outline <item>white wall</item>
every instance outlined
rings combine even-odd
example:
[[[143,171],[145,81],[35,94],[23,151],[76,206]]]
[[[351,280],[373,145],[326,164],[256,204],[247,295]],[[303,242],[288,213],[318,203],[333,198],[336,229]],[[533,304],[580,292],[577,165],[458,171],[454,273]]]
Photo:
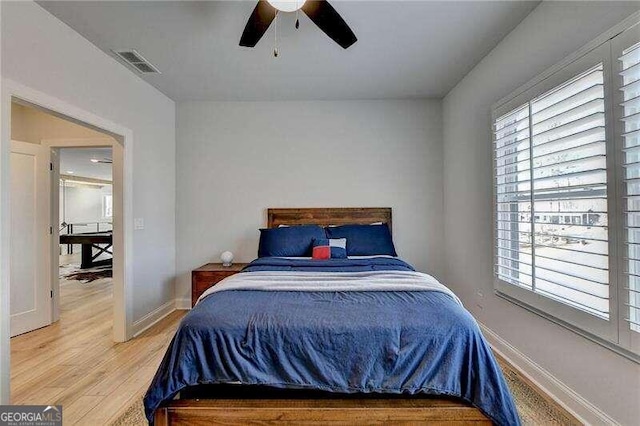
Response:
[[[208,261],[218,261],[221,251],[231,250],[239,261],[250,261],[257,256],[258,229],[266,224],[266,207],[393,207],[393,232],[398,252],[418,268],[440,277],[442,270],[442,177],[441,102],[430,100],[388,100],[377,101],[244,102],[197,102],[179,103],[177,111],[177,136],[180,148],[177,154],[177,298],[188,298],[190,293],[190,270]]]
[[[60,223],[64,222],[74,224],[73,233],[92,232],[98,230],[96,222],[100,222],[99,229],[102,231],[112,229],[112,224],[106,222],[112,222],[113,217],[103,217],[103,195],[112,195],[112,185],[97,186],[72,183],[67,183],[65,188],[60,187],[59,198],[59,213]],[[81,245],[74,245],[73,249],[75,253],[79,253],[81,249]],[[67,245],[61,245],[61,254],[67,254],[66,249]],[[60,233],[66,233],[65,229]]]
[[[2,2],[2,79],[9,79],[49,95],[129,129],[133,132],[133,216],[144,219],[145,229],[136,231],[133,237],[133,310],[133,322],[172,299],[175,264],[175,103],[155,89],[33,2]]]
[[[604,412],[623,424],[636,424],[640,415],[640,371],[638,365],[578,335],[495,296],[493,292],[492,253],[492,177],[490,119],[491,105],[626,17],[639,8],[639,4],[557,2],[543,2],[446,96],[443,107],[444,144],[445,244],[446,282],[461,298],[477,319]]]
[[[103,195],[108,195],[112,194],[112,185],[99,186],[68,183],[66,189],[60,188],[60,200],[59,204],[60,210],[60,221],[63,221],[63,205],[65,205],[66,215],[65,221],[68,223],[84,223],[105,222],[110,222],[112,218],[107,218],[103,216]],[[79,228],[73,232],[90,232],[95,229],[95,225],[92,225],[93,228]],[[63,196],[66,191],[66,195],[63,201]]]

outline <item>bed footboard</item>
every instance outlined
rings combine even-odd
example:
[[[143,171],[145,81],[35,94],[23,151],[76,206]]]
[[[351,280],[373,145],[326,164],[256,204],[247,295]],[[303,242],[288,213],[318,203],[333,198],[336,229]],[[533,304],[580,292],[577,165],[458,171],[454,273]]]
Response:
[[[155,415],[155,426],[188,425],[192,426],[217,424],[232,425],[261,424],[324,424],[328,423],[341,424],[406,424],[427,423],[431,425],[450,424],[461,425],[490,425],[491,421],[476,408],[456,400],[439,398],[419,399],[379,399],[261,399],[213,399],[175,400],[159,408]]]

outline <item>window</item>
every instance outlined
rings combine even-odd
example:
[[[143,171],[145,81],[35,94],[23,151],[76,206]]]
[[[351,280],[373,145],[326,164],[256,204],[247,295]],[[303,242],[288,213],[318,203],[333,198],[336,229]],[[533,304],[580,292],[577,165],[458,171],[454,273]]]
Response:
[[[640,361],[640,346],[637,341],[640,334],[640,31],[634,31],[626,31],[538,82],[493,110],[495,221],[495,275],[498,294]]]
[[[111,218],[113,215],[113,200],[112,195],[108,194],[110,195],[103,195],[102,204],[102,214],[103,218]]]

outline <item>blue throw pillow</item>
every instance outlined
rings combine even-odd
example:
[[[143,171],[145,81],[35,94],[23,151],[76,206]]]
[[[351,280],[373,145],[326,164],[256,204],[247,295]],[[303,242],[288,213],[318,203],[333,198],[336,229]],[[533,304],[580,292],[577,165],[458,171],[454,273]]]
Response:
[[[347,254],[346,250],[347,242],[346,238],[336,239],[329,239],[323,238],[321,239],[314,239],[312,245],[313,245],[312,256],[313,259],[347,258]]]
[[[260,237],[258,253],[258,257],[307,257],[311,256],[313,239],[325,238],[325,232],[320,226],[314,225],[302,225],[296,226],[264,229],[260,229]]]
[[[388,225],[386,223],[379,225],[347,225],[325,228],[326,236],[331,239],[336,238],[345,238],[349,241],[346,249],[348,256],[360,256],[383,255],[397,256]]]

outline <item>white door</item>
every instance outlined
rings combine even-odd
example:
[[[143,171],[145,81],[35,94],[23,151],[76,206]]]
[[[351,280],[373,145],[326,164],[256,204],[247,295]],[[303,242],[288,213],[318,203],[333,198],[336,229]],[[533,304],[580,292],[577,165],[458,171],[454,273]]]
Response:
[[[51,324],[51,305],[50,232],[49,225],[50,213],[49,168],[48,149],[40,145],[16,141],[11,141],[10,170],[11,223],[10,234],[11,245],[10,260],[10,293],[11,337]]]

